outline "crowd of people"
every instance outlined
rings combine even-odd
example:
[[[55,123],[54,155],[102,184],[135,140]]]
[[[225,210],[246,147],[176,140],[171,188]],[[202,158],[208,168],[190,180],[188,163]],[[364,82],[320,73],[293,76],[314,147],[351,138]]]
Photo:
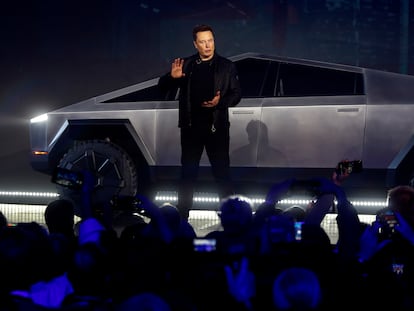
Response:
[[[291,179],[274,184],[269,190],[265,201],[253,211],[251,200],[243,195],[232,195],[221,201],[218,210],[222,227],[203,236],[197,236],[194,229],[173,204],[156,205],[150,198],[137,194],[131,201],[120,197],[117,206],[124,205],[123,211],[130,212],[130,218],[121,231],[115,230],[111,218],[112,208],[92,206],[93,176],[86,171],[82,189],[81,220],[75,223],[74,202],[64,199],[58,199],[49,203],[45,210],[45,226],[34,222],[10,224],[4,216],[0,219],[0,265],[2,272],[0,287],[0,310],[113,310],[118,311],[141,310],[200,311],[227,308],[234,310],[319,310],[359,308],[363,309],[388,308],[395,310],[414,310],[414,188],[405,185],[397,186],[389,191],[388,207],[378,212],[377,220],[369,224],[360,221],[341,184],[347,175],[334,171],[332,178],[315,178],[315,199],[306,209],[298,208],[281,209],[278,203],[284,198],[297,180]],[[337,213],[338,239],[334,245],[320,224],[333,205]],[[294,224],[301,224],[300,233]]]

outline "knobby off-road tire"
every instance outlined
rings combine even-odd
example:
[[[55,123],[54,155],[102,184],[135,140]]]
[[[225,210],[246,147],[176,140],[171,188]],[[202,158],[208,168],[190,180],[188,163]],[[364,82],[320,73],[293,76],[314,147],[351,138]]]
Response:
[[[59,166],[74,171],[80,172],[84,170],[88,170],[94,174],[96,178],[95,189],[92,196],[92,204],[95,206],[101,206],[110,202],[115,195],[127,196],[131,196],[135,195],[138,187],[137,172],[134,163],[130,157],[123,149],[109,141],[101,140],[78,141],[60,160]],[[57,185],[57,190],[59,197],[71,200],[74,204],[75,208],[75,215],[81,216],[80,204],[81,202],[81,191]]]

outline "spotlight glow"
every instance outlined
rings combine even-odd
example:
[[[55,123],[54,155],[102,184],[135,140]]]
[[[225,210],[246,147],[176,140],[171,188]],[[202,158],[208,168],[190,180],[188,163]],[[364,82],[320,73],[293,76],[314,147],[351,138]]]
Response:
[[[47,114],[44,114],[40,115],[31,119],[30,118],[30,123],[37,123],[44,122],[48,120],[48,116]]]

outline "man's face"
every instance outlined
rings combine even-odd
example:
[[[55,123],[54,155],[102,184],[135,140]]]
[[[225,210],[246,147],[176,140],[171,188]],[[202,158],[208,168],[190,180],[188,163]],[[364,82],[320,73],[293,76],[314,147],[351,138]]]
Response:
[[[204,31],[202,32],[198,32],[197,34],[197,38],[193,43],[199,54],[201,59],[204,60],[208,60],[212,58],[213,57],[215,48],[214,39],[213,35],[211,31]]]

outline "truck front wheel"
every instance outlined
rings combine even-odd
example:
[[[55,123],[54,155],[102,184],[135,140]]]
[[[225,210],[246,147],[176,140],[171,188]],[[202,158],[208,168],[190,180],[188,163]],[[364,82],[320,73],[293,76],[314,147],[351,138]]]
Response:
[[[92,196],[93,208],[99,208],[108,203],[117,195],[124,196],[134,196],[137,190],[138,184],[136,167],[128,154],[120,147],[109,141],[103,140],[90,140],[76,142],[74,146],[67,151],[60,161],[58,166],[74,171],[79,172],[86,170],[90,171],[96,178],[95,189]],[[69,199],[74,203],[76,216],[81,216],[81,191],[63,186],[57,185],[57,191],[61,198]]]

